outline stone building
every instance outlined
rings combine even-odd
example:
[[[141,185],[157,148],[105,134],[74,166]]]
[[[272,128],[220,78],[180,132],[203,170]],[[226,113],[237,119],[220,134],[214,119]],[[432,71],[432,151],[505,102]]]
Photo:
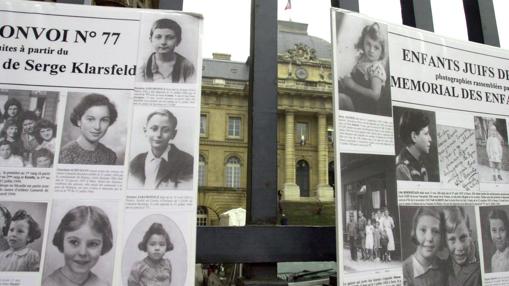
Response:
[[[278,22],[278,132],[277,136],[278,152],[278,189],[282,191],[282,199],[286,201],[333,201],[333,189],[330,184],[333,180],[332,107],[332,91],[331,46],[329,42],[307,34],[307,24],[283,21]],[[209,222],[219,219],[217,215],[231,208],[245,207],[247,175],[248,133],[248,84],[249,68],[248,63],[231,61],[228,54],[214,54],[212,59],[204,59],[203,67],[199,170],[199,215],[207,215]]]

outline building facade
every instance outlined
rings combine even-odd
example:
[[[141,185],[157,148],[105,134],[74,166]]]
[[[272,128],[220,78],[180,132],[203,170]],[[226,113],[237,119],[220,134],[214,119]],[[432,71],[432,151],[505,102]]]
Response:
[[[283,21],[278,22],[278,131],[277,135],[278,151],[278,188],[284,201],[333,201],[333,177],[332,104],[332,89],[331,46],[329,42],[307,34],[307,24]],[[199,189],[199,203],[202,213],[207,210],[209,222],[213,222],[219,219],[218,214],[233,208],[245,207],[246,200],[248,137],[248,88],[249,68],[248,63],[232,62],[228,54],[214,54],[212,59],[204,59],[203,66],[200,130]]]

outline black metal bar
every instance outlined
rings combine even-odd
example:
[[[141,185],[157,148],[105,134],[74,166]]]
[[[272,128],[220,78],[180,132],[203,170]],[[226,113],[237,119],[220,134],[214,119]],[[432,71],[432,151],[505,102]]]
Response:
[[[468,33],[469,40],[474,42],[483,43],[499,47],[500,46],[494,8],[492,0],[463,0],[463,3]]]
[[[247,226],[245,227],[198,227],[197,232],[196,259],[198,263],[265,263],[311,261],[336,261],[336,248],[335,227],[276,226]]]
[[[356,12],[359,12],[359,1],[357,0],[331,0],[331,6],[333,7],[340,8]]]
[[[180,12],[183,8],[183,0],[159,0],[159,5],[158,9],[179,10]]]
[[[430,0],[400,0],[402,16],[403,24],[409,26],[433,32],[434,31],[433,20],[431,5]]]
[[[251,0],[251,31],[249,101],[249,116],[248,169],[247,224],[276,224],[277,218],[277,84],[277,1]]]
[[[85,4],[85,0],[56,0],[56,3],[60,3],[73,4]]]

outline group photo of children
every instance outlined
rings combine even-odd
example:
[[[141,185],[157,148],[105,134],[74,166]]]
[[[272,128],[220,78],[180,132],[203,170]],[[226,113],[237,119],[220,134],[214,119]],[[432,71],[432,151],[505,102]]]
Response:
[[[55,151],[55,141],[57,129],[56,120],[59,97],[57,92],[18,90],[0,90],[0,167],[25,167],[48,168],[53,166]]]
[[[476,227],[475,210],[474,206],[451,206],[443,207],[421,206],[400,206],[402,236],[403,274],[404,284],[410,286],[415,285],[432,286],[463,285],[472,286],[481,285],[481,274],[478,247],[479,238]]]
[[[44,226],[46,218],[47,203],[27,202],[12,202],[0,201],[0,272],[38,272],[40,268],[40,261],[44,231]]]
[[[347,154],[343,153],[340,158],[341,162],[341,188],[344,213],[343,222],[343,242],[344,271],[353,273],[376,269],[401,268],[399,226],[399,218],[397,200],[396,183],[394,173],[394,168],[386,168],[394,163],[394,156],[361,154]]]

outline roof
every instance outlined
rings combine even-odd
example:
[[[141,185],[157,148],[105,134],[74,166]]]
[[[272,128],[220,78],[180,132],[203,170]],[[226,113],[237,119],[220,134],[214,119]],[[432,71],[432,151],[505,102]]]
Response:
[[[308,35],[307,30],[307,24],[295,22],[285,21],[278,21],[278,46],[277,48],[278,54],[285,54],[289,49],[293,49],[297,43],[301,43],[315,50],[316,57],[320,59],[326,59],[331,60],[332,50],[331,44],[327,41],[323,39],[314,36]]]
[[[278,21],[278,40],[277,51],[279,55],[286,54],[289,49],[294,49],[296,44],[301,43],[315,50],[316,57],[320,59],[331,59],[332,49],[331,44],[325,40],[307,34],[307,24],[287,21]],[[203,77],[210,78],[217,78],[233,80],[246,81],[249,79],[249,67],[247,63],[243,62],[237,62],[219,59],[203,59]]]
[[[234,80],[238,80],[247,81],[249,78],[249,67],[246,63],[230,61],[210,59],[203,59],[203,72],[202,76],[210,78],[218,78]]]

